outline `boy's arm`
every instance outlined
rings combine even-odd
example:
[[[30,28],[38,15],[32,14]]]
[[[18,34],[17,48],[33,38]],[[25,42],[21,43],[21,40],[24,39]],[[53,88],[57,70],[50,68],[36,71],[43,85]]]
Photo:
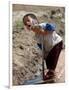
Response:
[[[41,26],[37,25],[31,27],[32,31],[33,31],[38,34],[47,35],[49,32],[49,34],[53,32],[52,31],[48,31],[41,28]]]

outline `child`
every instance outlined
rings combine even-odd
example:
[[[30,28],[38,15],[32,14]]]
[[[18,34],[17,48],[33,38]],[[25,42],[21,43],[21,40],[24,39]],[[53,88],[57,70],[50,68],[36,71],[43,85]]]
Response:
[[[45,76],[44,79],[45,80],[53,78],[55,75],[55,71],[57,64],[60,53],[62,49],[63,43],[62,38],[56,33],[55,28],[55,24],[51,23],[45,23],[47,22],[43,23],[40,23],[40,25],[35,15],[31,13],[30,14],[26,14],[23,18],[23,22],[25,26],[28,30],[33,30],[31,31],[35,32],[36,36],[38,40],[38,45],[42,50],[41,44],[42,46],[42,41],[43,43],[44,51],[44,59],[45,59],[48,71]],[[42,39],[42,37],[44,37],[43,42]]]

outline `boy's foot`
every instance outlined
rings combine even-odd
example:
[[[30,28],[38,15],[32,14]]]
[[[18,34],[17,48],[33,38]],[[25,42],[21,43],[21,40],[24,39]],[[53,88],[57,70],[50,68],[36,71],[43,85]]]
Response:
[[[44,74],[43,80],[50,80],[55,79],[55,71],[53,71],[49,70],[46,74],[45,76]]]

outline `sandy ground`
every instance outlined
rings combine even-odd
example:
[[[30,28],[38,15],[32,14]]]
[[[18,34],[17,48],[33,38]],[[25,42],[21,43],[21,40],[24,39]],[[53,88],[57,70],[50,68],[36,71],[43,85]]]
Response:
[[[13,76],[12,81],[13,81],[13,85],[23,85],[25,81],[26,80],[35,79],[35,77],[37,77],[40,73],[41,75],[42,69],[42,54],[41,50],[37,47],[37,42],[35,38],[35,34],[31,31],[31,32],[24,30],[24,27],[22,21],[23,16],[27,13],[31,12],[35,14],[41,23],[42,22],[47,22],[45,21],[51,22],[55,22],[57,25],[56,30],[59,35],[61,35],[61,36],[65,42],[64,38],[65,30],[64,23],[65,25],[64,20],[64,8],[62,7],[55,7],[57,8],[51,7],[45,7],[39,6],[41,7],[35,6],[37,7],[33,6],[29,6],[19,5],[14,5],[13,7],[12,20],[13,30],[12,34],[13,38],[12,37],[13,42],[13,46],[11,47],[13,47],[12,51],[13,59],[12,58],[13,62],[13,68],[12,66],[13,74],[12,72]],[[60,76],[60,79],[56,81],[56,83],[60,83],[65,81],[65,60],[64,62],[65,58],[65,50],[63,49],[60,55],[57,67],[56,69],[56,73],[59,78]],[[54,15],[51,14],[53,10],[56,12]],[[53,16],[53,20],[49,18],[52,16]],[[58,12],[59,11],[61,12]]]

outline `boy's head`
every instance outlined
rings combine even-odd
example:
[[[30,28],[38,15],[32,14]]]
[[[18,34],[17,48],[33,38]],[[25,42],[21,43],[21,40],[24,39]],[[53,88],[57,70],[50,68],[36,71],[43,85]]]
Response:
[[[26,14],[23,18],[23,22],[27,29],[30,30],[31,26],[36,25],[34,24],[38,24],[38,22],[37,17],[33,14],[29,13],[31,14]]]

